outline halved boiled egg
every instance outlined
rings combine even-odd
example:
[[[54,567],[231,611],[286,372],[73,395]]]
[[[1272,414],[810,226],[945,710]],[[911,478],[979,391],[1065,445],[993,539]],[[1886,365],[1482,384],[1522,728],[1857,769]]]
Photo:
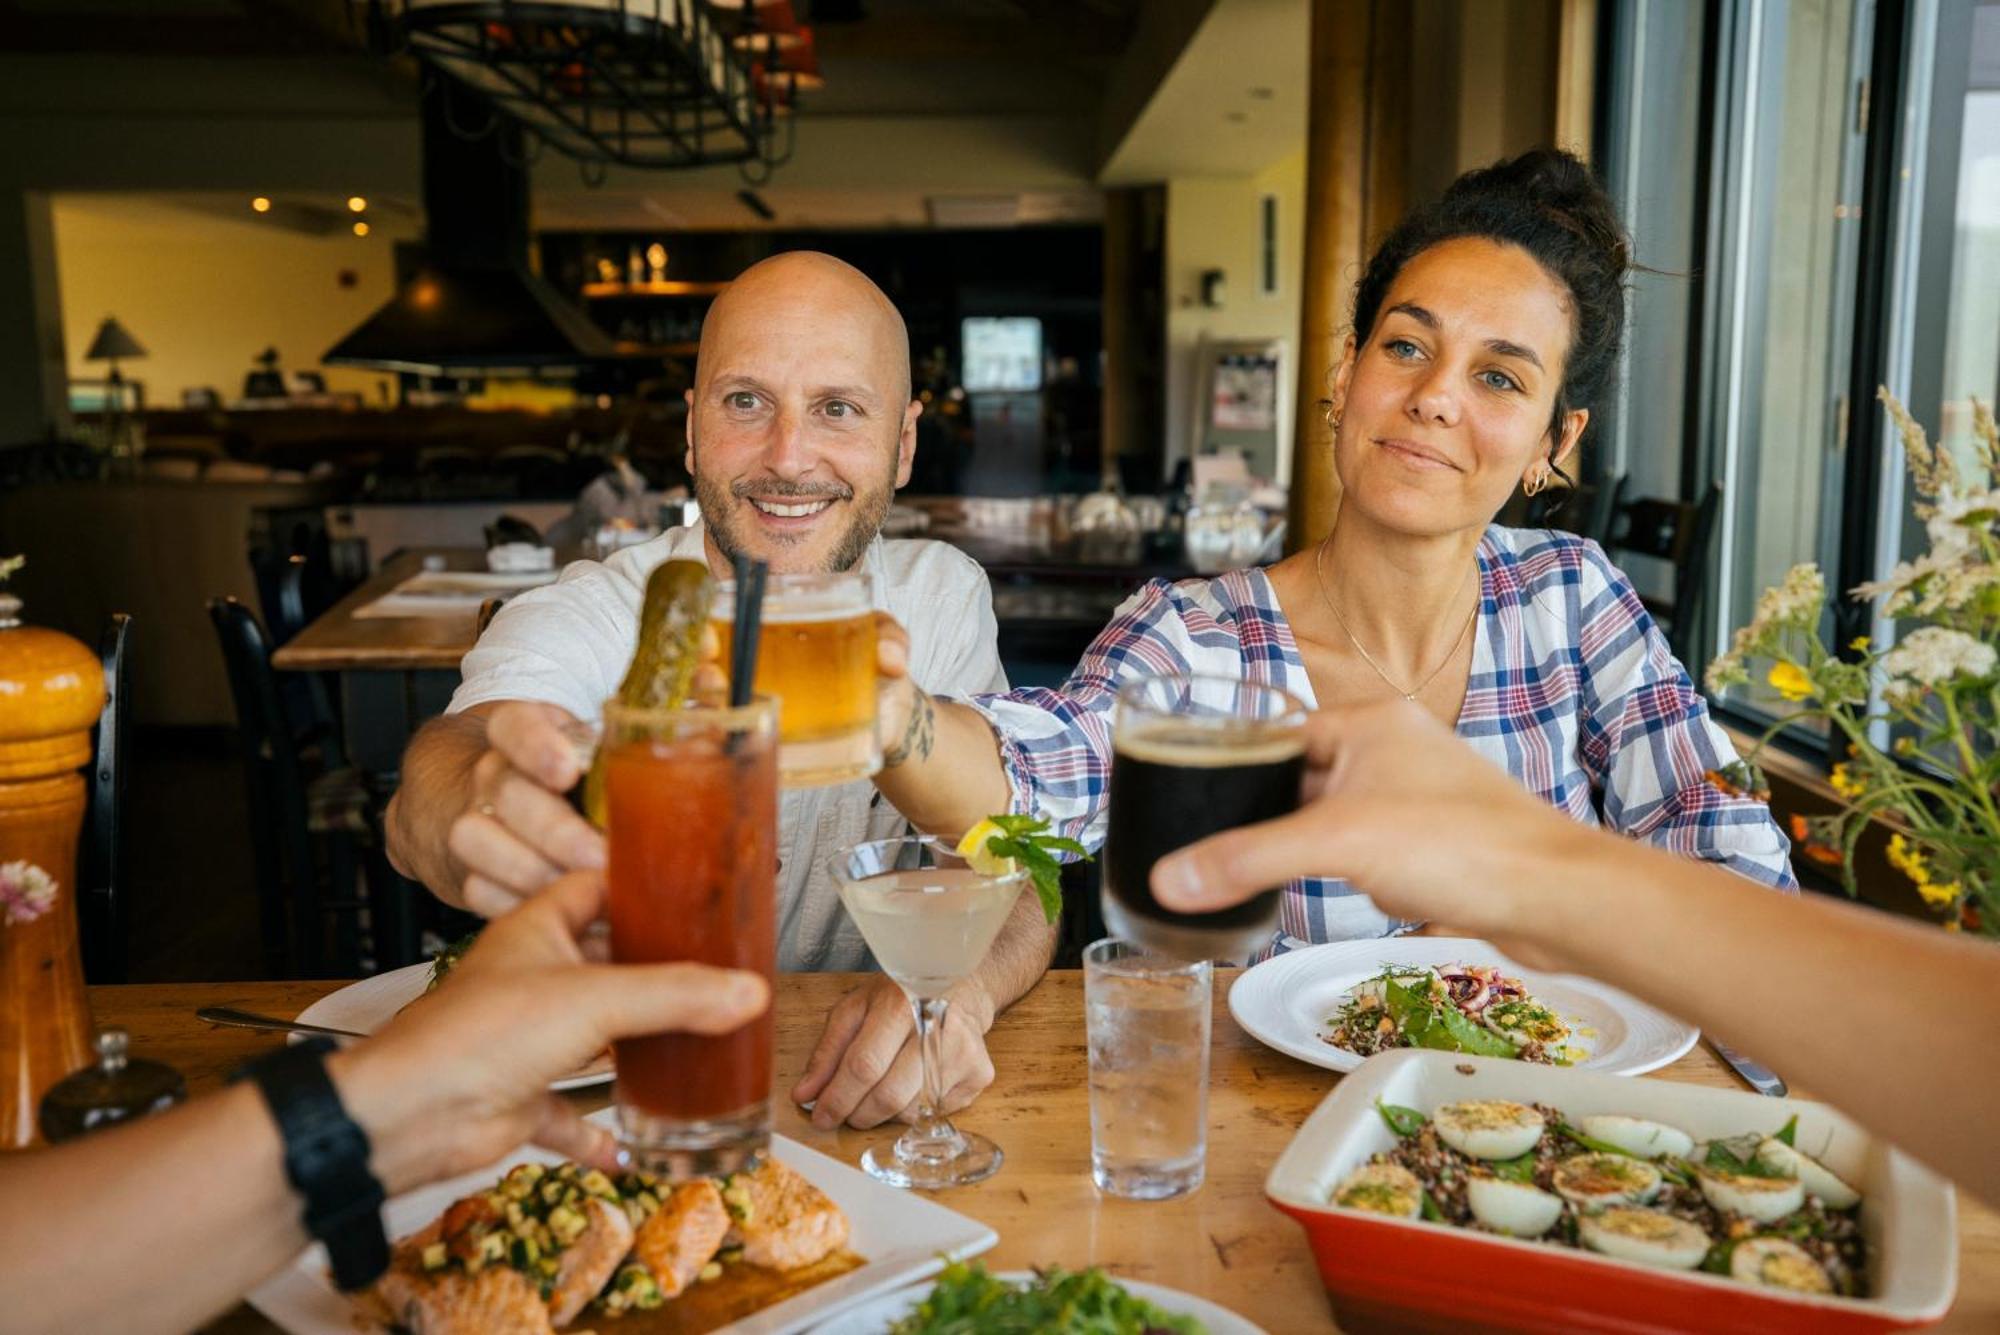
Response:
[[[1732,1277],[1740,1281],[1799,1292],[1826,1294],[1833,1292],[1833,1284],[1825,1269],[1803,1249],[1790,1240],[1760,1236],[1737,1243],[1731,1253],[1730,1270]]]
[[[1609,1144],[1639,1158],[1654,1159],[1664,1156],[1687,1157],[1692,1151],[1694,1142],[1691,1136],[1675,1127],[1647,1119],[1615,1114],[1592,1114],[1582,1118],[1578,1127],[1591,1139]]]
[[[1662,1212],[1630,1206],[1615,1206],[1593,1214],[1580,1215],[1578,1221],[1579,1235],[1586,1245],[1607,1256],[1672,1269],[1691,1269],[1701,1264],[1711,1246],[1709,1236],[1693,1223]]]
[[[1423,1187],[1415,1175],[1398,1165],[1387,1163],[1369,1163],[1355,1170],[1336,1188],[1331,1198],[1334,1205],[1405,1218],[1416,1218],[1421,1212]]]
[[[1570,1026],[1551,1009],[1530,1000],[1517,1000],[1490,1004],[1482,1014],[1482,1021],[1488,1029],[1508,1039],[1518,1048],[1532,1043],[1551,1045],[1560,1044],[1570,1036]]]
[[[1758,1145],[1757,1158],[1772,1167],[1786,1172],[1800,1180],[1806,1191],[1819,1198],[1830,1209],[1849,1209],[1861,1201],[1861,1193],[1810,1156],[1775,1138],[1767,1138]]]
[[[1561,1217],[1564,1206],[1561,1198],[1527,1183],[1486,1175],[1468,1177],[1466,1184],[1467,1202],[1475,1218],[1482,1224],[1494,1231],[1521,1238],[1540,1237]]]
[[[1433,1123],[1439,1136],[1448,1146],[1471,1157],[1490,1160],[1512,1159],[1529,1152],[1540,1140],[1545,1130],[1545,1121],[1541,1114],[1526,1105],[1506,1100],[1474,1100],[1441,1105],[1433,1114]]]
[[[1612,1205],[1649,1202],[1660,1192],[1662,1177],[1658,1170],[1641,1160],[1614,1153],[1584,1153],[1564,1159],[1554,1169],[1553,1184],[1556,1192],[1582,1209],[1590,1210]]]
[[[1737,1214],[1758,1223],[1773,1222],[1799,1209],[1803,1205],[1804,1191],[1802,1183],[1796,1178],[1768,1178],[1732,1173],[1708,1167],[1699,1167],[1697,1177],[1704,1197],[1715,1209]]]

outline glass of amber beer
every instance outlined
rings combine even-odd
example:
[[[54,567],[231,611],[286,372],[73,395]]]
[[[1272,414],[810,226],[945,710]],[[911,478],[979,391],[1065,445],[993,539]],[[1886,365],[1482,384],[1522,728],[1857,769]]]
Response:
[[[1284,815],[1298,808],[1304,768],[1306,705],[1277,687],[1216,675],[1172,674],[1138,679],[1121,688],[1115,708],[1102,904],[1106,924],[1114,936],[1156,952],[1189,960],[1239,959],[1268,943],[1277,924],[1279,887],[1272,887],[1239,904],[1208,913],[1179,913],[1160,906],[1151,891],[1150,874],[1159,858],[1212,834]]]
[[[604,720],[610,944],[615,961],[647,963],[687,961],[775,974],[777,779],[777,702],[759,696],[744,706],[645,710],[608,702]],[[734,1171],[768,1143],[773,1035],[769,1009],[761,1017],[726,1035],[660,1034],[616,1042],[616,1099],[621,1139],[639,1167],[677,1179]]]
[[[779,776],[786,787],[822,786],[866,777],[879,771],[882,758],[876,730],[877,688],[877,638],[869,576],[858,572],[769,576],[762,607],[762,631],[752,689],[779,702]],[[710,616],[720,640],[722,664],[730,663],[735,581],[721,580]]]

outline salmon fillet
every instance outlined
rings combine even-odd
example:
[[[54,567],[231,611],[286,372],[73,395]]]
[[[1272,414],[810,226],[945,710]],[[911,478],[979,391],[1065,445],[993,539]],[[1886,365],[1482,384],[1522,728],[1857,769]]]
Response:
[[[382,1322],[422,1335],[553,1335],[554,1325],[535,1285],[510,1267],[492,1266],[470,1275],[456,1268],[433,1273],[422,1269],[422,1248],[440,1237],[440,1224],[436,1222],[396,1246],[390,1269],[369,1289],[367,1305]]]
[[[714,1180],[699,1179],[679,1185],[637,1230],[633,1254],[651,1271],[663,1297],[674,1298],[696,1279],[721,1246],[733,1223]]]
[[[774,1158],[766,1156],[754,1171],[733,1175],[723,1193],[725,1201],[735,1206],[735,1225],[729,1241],[741,1243],[744,1261],[771,1269],[788,1270],[815,1263],[847,1242],[850,1222],[840,1208],[818,1188]]]
[[[548,1302],[550,1320],[559,1328],[576,1318],[611,1278],[632,1247],[635,1229],[620,1206],[599,1198],[590,1198],[583,1206],[589,1226],[561,1251],[559,1266]]]

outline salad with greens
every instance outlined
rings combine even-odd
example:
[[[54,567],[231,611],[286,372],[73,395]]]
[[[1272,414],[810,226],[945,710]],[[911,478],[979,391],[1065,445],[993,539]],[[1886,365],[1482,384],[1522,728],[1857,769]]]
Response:
[[[1521,980],[1502,975],[1496,966],[1445,964],[1434,967],[1391,964],[1352,990],[1339,1010],[1328,1019],[1323,1041],[1365,1057],[1390,1048],[1416,1047],[1566,1066],[1585,1054],[1570,1044],[1572,1025],[1551,1008],[1529,995]]]
[[[942,1272],[935,1287],[916,1309],[890,1328],[892,1335],[1162,1335],[1202,1335],[1206,1328],[1190,1317],[1171,1314],[1132,1294],[1095,1267],[1074,1273],[1055,1266],[1037,1272],[1032,1282],[1016,1283],[988,1274],[982,1264],[954,1262]]]

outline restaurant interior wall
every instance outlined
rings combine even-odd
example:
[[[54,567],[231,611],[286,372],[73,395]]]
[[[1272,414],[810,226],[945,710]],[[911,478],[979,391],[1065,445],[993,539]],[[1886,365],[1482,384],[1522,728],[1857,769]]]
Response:
[[[277,349],[284,370],[318,370],[320,355],[394,291],[394,243],[416,237],[419,225],[408,214],[375,212],[365,238],[345,229],[320,236],[261,221],[243,197],[241,219],[154,196],[58,195],[54,212],[63,327],[69,373],[76,379],[102,378],[103,365],[82,360],[99,321],[111,313],[146,346],[147,357],[122,368],[125,377],[144,382],[148,407],[178,407],[186,389],[215,389],[226,403],[241,394],[244,376],[266,347]],[[323,372],[329,392],[353,391],[371,406],[386,403],[392,378],[377,372],[328,366]]]
[[[913,494],[1035,495],[1049,491],[1094,490],[1101,476],[1103,229],[1095,224],[986,228],[767,229],[754,231],[545,233],[539,244],[543,272],[564,292],[577,292],[604,262],[616,266],[658,244],[664,248],[669,279],[700,284],[725,281],[768,255],[799,249],[821,250],[853,264],[878,283],[903,315],[910,335],[915,391],[934,396],[919,424],[919,450],[909,490]],[[952,397],[960,382],[962,321],[969,317],[1028,317],[1041,321],[1045,365],[1042,389],[1020,394]],[[605,331],[621,341],[674,343],[676,359],[686,362],[708,298],[636,294],[590,299],[586,306]]]
[[[1168,472],[1193,450],[1203,408],[1202,344],[1217,341],[1283,340],[1288,361],[1279,379],[1277,479],[1288,477],[1297,386],[1290,359],[1297,357],[1303,256],[1305,159],[1302,147],[1253,176],[1176,178],[1167,182],[1165,246],[1166,309],[1165,460]],[[1263,199],[1277,200],[1277,286],[1267,293],[1260,282]],[[1223,294],[1217,305],[1204,304],[1204,273],[1223,273]]]

